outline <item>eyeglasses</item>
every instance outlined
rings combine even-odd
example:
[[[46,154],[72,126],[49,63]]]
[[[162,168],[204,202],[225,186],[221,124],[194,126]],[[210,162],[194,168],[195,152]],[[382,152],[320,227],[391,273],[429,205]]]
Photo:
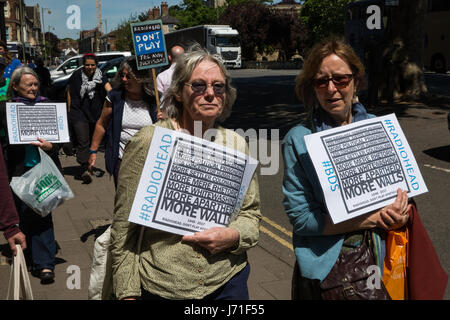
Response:
[[[313,81],[314,87],[322,89],[327,87],[330,80],[331,80],[336,87],[336,88],[340,89],[345,87],[350,83],[353,78],[353,74],[344,74],[340,75],[333,75],[330,77],[326,77],[315,79]]]
[[[195,93],[199,94],[203,94],[206,90],[208,85],[211,85],[215,94],[218,95],[224,94],[226,85],[225,84],[225,83],[220,82],[216,82],[212,84],[207,84],[206,82],[200,81],[195,81],[197,82],[190,83],[186,83],[184,84],[190,86]]]

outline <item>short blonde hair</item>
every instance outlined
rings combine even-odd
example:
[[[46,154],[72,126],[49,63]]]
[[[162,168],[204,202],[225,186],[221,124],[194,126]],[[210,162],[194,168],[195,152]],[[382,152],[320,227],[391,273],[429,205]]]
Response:
[[[175,69],[172,78],[171,84],[164,97],[164,106],[167,110],[168,114],[170,118],[180,118],[183,112],[183,103],[177,100],[177,96],[181,95],[184,86],[190,79],[195,68],[203,61],[210,61],[217,64],[225,79],[225,101],[224,101],[222,113],[217,120],[221,122],[225,121],[231,113],[233,105],[236,99],[236,89],[231,86],[231,77],[222,62],[207,51],[198,45],[191,46],[187,52],[178,56],[177,59]]]

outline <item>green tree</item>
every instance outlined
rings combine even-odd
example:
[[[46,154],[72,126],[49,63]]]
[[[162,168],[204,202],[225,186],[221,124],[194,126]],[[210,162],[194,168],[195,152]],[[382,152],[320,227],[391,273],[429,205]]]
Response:
[[[118,51],[133,51],[133,41],[131,33],[131,23],[133,23],[147,20],[148,16],[146,12],[143,12],[139,14],[131,14],[127,20],[123,20],[117,27],[116,38],[116,47]]]
[[[169,15],[176,17],[180,21],[178,29],[182,29],[194,26],[206,24],[215,24],[219,16],[222,9],[218,8],[219,9],[210,8],[206,6],[205,1],[201,0],[183,0],[183,4],[172,6],[169,9]]]
[[[306,27],[301,22],[298,16],[295,12],[287,12],[279,10],[272,10],[270,17],[270,28],[268,40],[269,44],[279,49],[279,61],[288,61],[298,51],[299,54],[303,54],[307,34]]]
[[[266,48],[270,46],[269,39],[271,13],[269,8],[260,1],[254,0],[249,0],[245,1],[238,1],[234,4],[229,4],[218,21],[221,24],[228,24],[239,32],[241,39],[242,57],[247,60],[255,60],[256,56],[256,53],[263,53]]]
[[[310,47],[315,43],[335,34],[344,36],[345,14],[346,5],[355,0],[305,0],[303,7],[300,13],[300,20],[306,27],[308,31],[308,37],[307,42]]]

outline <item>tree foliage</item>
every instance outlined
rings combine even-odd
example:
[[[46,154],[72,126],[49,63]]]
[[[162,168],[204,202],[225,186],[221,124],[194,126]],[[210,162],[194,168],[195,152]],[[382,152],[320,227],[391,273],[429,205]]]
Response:
[[[139,14],[131,14],[129,18],[123,21],[117,26],[116,33],[116,47],[118,51],[133,51],[133,41],[131,33],[131,23],[133,23],[147,20],[147,12],[143,12]]]
[[[310,47],[315,43],[320,41],[332,35],[344,35],[345,17],[345,9],[347,4],[355,0],[306,0],[300,14],[300,20],[305,25],[308,30],[308,37],[307,42]]]
[[[250,60],[255,59],[257,53],[263,53],[268,44],[267,41],[270,29],[270,19],[271,13],[268,7],[260,2],[253,0],[243,1],[236,4],[229,4],[219,20],[219,24],[228,24],[239,32],[241,39],[241,47],[243,58]]]
[[[219,23],[228,24],[237,29],[241,37],[241,47],[243,57],[248,60],[254,60],[256,57],[256,52],[260,54],[278,49],[280,51],[279,60],[289,60],[297,51],[302,53],[302,49],[306,31],[295,12],[289,12],[272,9],[264,3],[267,1],[255,0],[229,0],[228,5],[219,20]]]
[[[279,49],[279,60],[283,61],[287,61],[298,52],[299,54],[303,54],[307,33],[305,25],[301,23],[296,13],[297,12],[288,12],[277,10],[273,10],[271,13],[269,43]]]
[[[183,0],[183,4],[172,6],[169,9],[169,15],[170,15],[176,18],[180,21],[178,29],[182,29],[194,26],[206,24],[215,24],[220,14],[221,8],[217,9],[207,7],[204,0]]]

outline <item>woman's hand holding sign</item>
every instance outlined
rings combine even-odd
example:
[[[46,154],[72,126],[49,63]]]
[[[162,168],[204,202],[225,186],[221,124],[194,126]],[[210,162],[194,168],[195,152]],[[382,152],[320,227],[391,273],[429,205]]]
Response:
[[[329,215],[328,214],[327,219],[323,234],[328,235],[344,233],[359,230],[378,228],[386,230],[392,230],[400,228],[406,224],[409,218],[408,212],[412,206],[408,204],[408,198],[407,191],[403,191],[399,188],[397,191],[397,196],[394,202],[387,206],[366,215],[359,216],[349,220],[334,225]]]
[[[393,204],[387,206],[380,210],[380,227],[387,230],[392,230],[400,228],[406,224],[409,218],[408,213],[412,205],[408,204],[408,197],[406,191],[401,191],[399,188],[397,191],[397,197]]]
[[[37,140],[39,141],[34,141],[29,143],[31,144],[41,148],[42,150],[46,151],[50,151],[53,147],[52,143],[42,138],[39,138],[38,136]]]
[[[239,239],[239,234],[237,230],[230,228],[218,227],[215,227],[199,232],[194,233],[193,235],[187,235],[183,236],[182,241],[190,243],[196,244],[207,249],[211,254],[215,254],[225,250],[232,247],[238,243]]]

